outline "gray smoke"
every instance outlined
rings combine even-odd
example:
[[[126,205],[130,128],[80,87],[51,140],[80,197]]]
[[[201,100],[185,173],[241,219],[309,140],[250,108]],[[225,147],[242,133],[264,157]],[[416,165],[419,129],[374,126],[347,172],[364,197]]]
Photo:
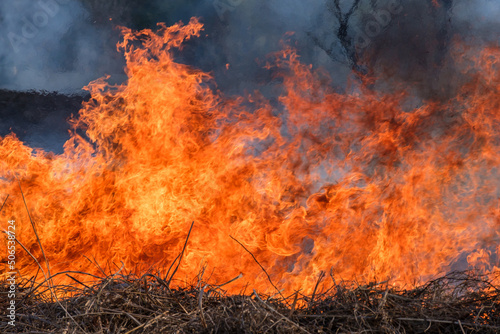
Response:
[[[120,73],[122,66],[122,62],[119,57],[111,56],[110,47],[105,43],[110,37],[117,34],[111,30],[100,30],[93,22],[92,16],[79,0],[27,0],[9,1],[1,0],[0,5],[0,57],[1,61],[0,74],[0,88],[14,90],[41,90],[56,91],[68,93],[78,91],[91,81],[105,74]]]
[[[437,1],[437,5],[431,1],[400,1],[388,0],[385,5],[380,3],[360,15],[354,27],[356,42],[362,44],[357,56],[367,62],[369,70],[372,70],[376,77],[384,79],[383,84],[387,84],[391,89],[396,86],[412,89],[414,94],[424,99],[445,100],[456,95],[456,90],[468,79],[462,72],[465,64],[461,58],[456,56],[459,43],[466,43],[479,48],[485,44],[499,41],[499,22],[498,15],[500,8],[500,3],[492,1],[477,1],[473,2],[448,0]],[[389,11],[391,3],[399,3],[399,13]]]
[[[201,17],[206,26],[205,33],[182,57],[188,62],[214,74],[222,87],[234,92],[255,88],[255,84],[270,80],[258,60],[264,61],[267,55],[281,48],[280,41],[289,30],[295,32],[293,40],[305,62],[328,69],[332,74],[337,85],[341,87],[353,69],[362,70],[369,55],[369,65],[383,73],[388,78],[419,85],[435,75],[435,67],[442,66],[451,72],[453,65],[445,66],[451,41],[455,35],[482,42],[498,41],[500,3],[496,1],[437,0],[438,8],[431,1],[403,0],[350,0],[338,1],[338,13],[334,0],[204,0],[176,1],[158,0],[148,2],[133,0],[110,1],[84,0],[25,0],[11,1],[1,0],[0,5],[0,88],[20,90],[53,90],[61,92],[74,92],[96,78],[110,73],[117,82],[123,80],[123,58],[114,50],[120,34],[113,26],[124,25],[134,28],[154,28],[156,22],[163,21],[170,25],[180,20],[187,22],[191,16]],[[444,78],[427,92],[419,91],[426,97],[443,85]],[[355,2],[357,7],[348,15]],[[346,29],[342,32],[342,22]]]

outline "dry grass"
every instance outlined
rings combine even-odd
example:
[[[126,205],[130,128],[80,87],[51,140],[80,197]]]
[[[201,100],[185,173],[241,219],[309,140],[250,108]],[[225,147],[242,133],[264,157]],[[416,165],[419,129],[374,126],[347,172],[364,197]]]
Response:
[[[9,326],[5,320],[7,283],[0,284],[1,298],[0,306],[2,317],[0,332],[5,333],[330,333],[500,333],[500,290],[491,284],[487,278],[470,272],[454,273],[412,290],[399,290],[389,287],[386,283],[348,288],[346,284],[334,284],[326,291],[309,296],[303,296],[298,292],[286,298],[260,295],[255,291],[249,295],[228,295],[219,287],[199,282],[188,288],[168,288],[168,280],[152,273],[139,277],[119,271],[91,285],[80,283],[69,286],[53,286],[56,294],[71,293],[72,297],[54,301],[45,284],[37,285],[26,279],[19,282],[16,309],[17,316],[16,327]]]

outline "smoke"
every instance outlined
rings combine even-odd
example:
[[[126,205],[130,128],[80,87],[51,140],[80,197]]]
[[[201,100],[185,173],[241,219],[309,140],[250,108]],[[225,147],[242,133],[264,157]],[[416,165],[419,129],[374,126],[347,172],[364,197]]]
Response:
[[[333,0],[289,1],[269,0],[207,0],[173,1],[158,0],[146,3],[134,0],[102,2],[91,0],[21,0],[13,2],[0,2],[0,88],[19,90],[52,90],[62,92],[76,92],[90,81],[110,73],[117,82],[123,80],[123,60],[114,47],[120,36],[115,25],[123,25],[138,29],[151,28],[160,21],[172,24],[180,20],[187,22],[191,16],[201,17],[206,27],[205,34],[181,57],[186,61],[214,74],[222,87],[232,92],[255,88],[256,83],[263,84],[269,77],[261,67],[268,54],[282,49],[280,42],[287,32],[296,32],[292,39],[305,62],[329,70],[338,86],[343,86],[352,69],[360,69],[367,64],[387,77],[419,86],[428,80],[434,87],[417,89],[425,98],[446,86],[445,81],[435,80],[436,68],[447,71],[444,76],[451,75],[452,65],[445,64],[454,36],[477,42],[498,42],[498,36],[500,4],[495,1],[484,0],[472,2],[461,0],[418,1],[414,0],[360,0],[351,15],[346,16],[356,0],[340,1],[338,14]],[[340,31],[342,18],[346,20],[345,35]]]
[[[392,89],[396,86],[405,87],[424,100],[445,100],[457,95],[457,90],[468,79],[464,74],[464,59],[459,55],[460,49],[465,43],[479,48],[487,43],[498,42],[498,34],[492,33],[498,30],[498,2],[488,1],[467,2],[462,0],[422,1],[411,0],[407,1],[388,0],[384,3],[380,2],[373,6],[360,12],[351,32],[355,37],[355,43],[363,43],[357,54],[374,74]],[[389,11],[391,4],[399,5],[399,13]]]
[[[481,0],[472,2],[466,1],[461,1],[456,4],[452,10],[452,14],[454,18],[454,24],[457,30],[459,30],[462,36],[470,38],[472,36],[485,42],[500,42],[500,36],[498,33],[500,26],[500,2],[491,0]]]
[[[224,92],[238,94],[255,89],[265,92],[273,92],[273,77],[271,72],[262,68],[268,54],[282,49],[281,40],[290,38],[284,36],[288,32],[295,32],[288,42],[298,49],[303,62],[324,68],[331,74],[334,86],[341,91],[345,89],[348,79],[357,78],[359,73],[371,73],[380,80],[375,88],[395,90],[405,86],[420,99],[445,100],[455,95],[457,89],[467,78],[463,76],[460,59],[454,58],[457,40],[480,45],[497,41],[499,2],[485,0],[473,2],[462,0],[359,0],[338,1],[338,9],[335,0],[289,1],[269,0],[206,0],[185,2],[183,5],[157,1],[157,6],[161,11],[170,13],[171,24],[182,18],[185,22],[190,16],[201,16],[206,28],[206,35],[193,43],[196,47],[191,55],[187,55],[186,61],[214,74],[216,81]]]
[[[266,58],[272,53],[283,49],[281,42],[288,32],[295,32],[293,40],[301,50],[304,58],[311,47],[311,42],[306,33],[312,29],[319,10],[324,4],[323,0],[302,1],[298,0],[281,1],[275,0],[262,1],[238,0],[209,0],[187,1],[182,2],[157,0],[155,4],[158,12],[165,15],[157,20],[164,21],[168,24],[172,24],[181,20],[186,23],[192,16],[200,17],[205,27],[203,36],[189,43],[190,47],[186,48],[180,56],[181,60],[212,74],[215,78],[219,88],[227,94],[239,94],[256,89],[265,91],[267,86],[272,86],[272,72],[263,68]]]
[[[111,30],[99,30],[97,26],[93,25],[93,18],[79,0],[20,0],[13,2],[1,1],[0,6],[0,57],[2,66],[0,68],[0,88],[14,90],[40,90],[57,91],[67,93],[78,91],[90,81],[110,72],[120,73],[123,63],[117,56],[112,56],[110,51],[115,47],[107,44],[110,37],[118,33]]]

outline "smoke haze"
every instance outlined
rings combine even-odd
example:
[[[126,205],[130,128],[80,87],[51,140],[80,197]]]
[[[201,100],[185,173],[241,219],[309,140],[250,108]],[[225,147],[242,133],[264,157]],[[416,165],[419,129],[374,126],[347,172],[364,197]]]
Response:
[[[443,62],[454,36],[470,39],[474,38],[475,42],[498,42],[500,4],[495,1],[440,1],[438,8],[430,1],[361,1],[349,20],[346,38],[351,43],[352,49],[342,47],[338,37],[339,21],[332,7],[333,1],[315,0],[310,1],[288,0],[254,1],[246,0],[226,2],[222,0],[174,1],[154,1],[147,4],[131,0],[101,2],[90,0],[22,0],[13,2],[3,0],[0,4],[1,67],[0,72],[0,88],[16,90],[44,90],[75,93],[90,81],[107,74],[112,74],[117,82],[124,79],[122,70],[124,63],[114,46],[120,37],[115,25],[123,25],[134,28],[154,28],[155,23],[161,21],[172,24],[181,20],[187,22],[191,16],[201,17],[205,25],[205,36],[194,42],[195,46],[184,57],[193,64],[224,78],[220,84],[232,87],[248,88],[262,76],[262,64],[255,59],[265,60],[266,55],[281,48],[280,41],[289,30],[295,32],[294,40],[304,62],[327,68],[341,84],[352,66],[352,61],[368,54],[372,56],[371,65],[386,67],[390,64],[401,79],[425,81],[432,73],[419,74],[418,79],[411,76],[417,72],[434,72],[432,66]],[[378,30],[369,24],[377,20],[377,14],[395,5],[401,7],[401,12],[393,15]],[[372,29],[368,45],[356,50],[356,44]],[[342,15],[346,14],[355,1],[340,1]],[[394,69],[394,59],[399,61]],[[229,71],[224,70],[229,62]]]

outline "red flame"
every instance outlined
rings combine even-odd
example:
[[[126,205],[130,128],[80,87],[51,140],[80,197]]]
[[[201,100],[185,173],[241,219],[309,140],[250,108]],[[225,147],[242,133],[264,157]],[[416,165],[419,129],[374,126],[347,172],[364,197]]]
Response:
[[[475,58],[470,81],[455,99],[445,103],[429,103],[408,111],[405,91],[386,94],[361,86],[348,95],[334,92],[325,74],[301,63],[293,49],[283,50],[269,66],[282,73],[282,93],[276,106],[257,93],[249,97],[228,98],[213,90],[211,75],[174,61],[171,50],[182,47],[184,41],[200,34],[202,25],[194,18],[188,25],[160,26],[158,32],[123,29],[124,39],[117,47],[126,54],[128,83],[112,87],[103,78],[86,86],[92,96],[73,121],[74,130],[61,155],[30,149],[12,134],[0,139],[1,193],[11,195],[1,213],[0,227],[6,231],[9,218],[17,221],[17,239],[42,263],[42,254],[21,197],[18,179],[53,273],[70,269],[98,274],[98,269],[87,259],[93,257],[99,264],[122,263],[139,273],[153,267],[168,267],[182,250],[191,222],[195,222],[176,279],[192,279],[205,265],[213,271],[210,282],[225,282],[243,272],[245,277],[225,287],[235,293],[248,283],[260,290],[271,289],[266,274],[232,236],[255,256],[277,286],[311,292],[321,271],[332,271],[332,277],[363,282],[391,279],[398,284],[414,284],[451,270],[462,263],[488,272],[499,269],[500,239],[500,93],[499,48],[486,48]],[[18,269],[26,276],[34,275],[38,268],[31,257],[20,250]],[[84,129],[88,140],[77,134]]]

